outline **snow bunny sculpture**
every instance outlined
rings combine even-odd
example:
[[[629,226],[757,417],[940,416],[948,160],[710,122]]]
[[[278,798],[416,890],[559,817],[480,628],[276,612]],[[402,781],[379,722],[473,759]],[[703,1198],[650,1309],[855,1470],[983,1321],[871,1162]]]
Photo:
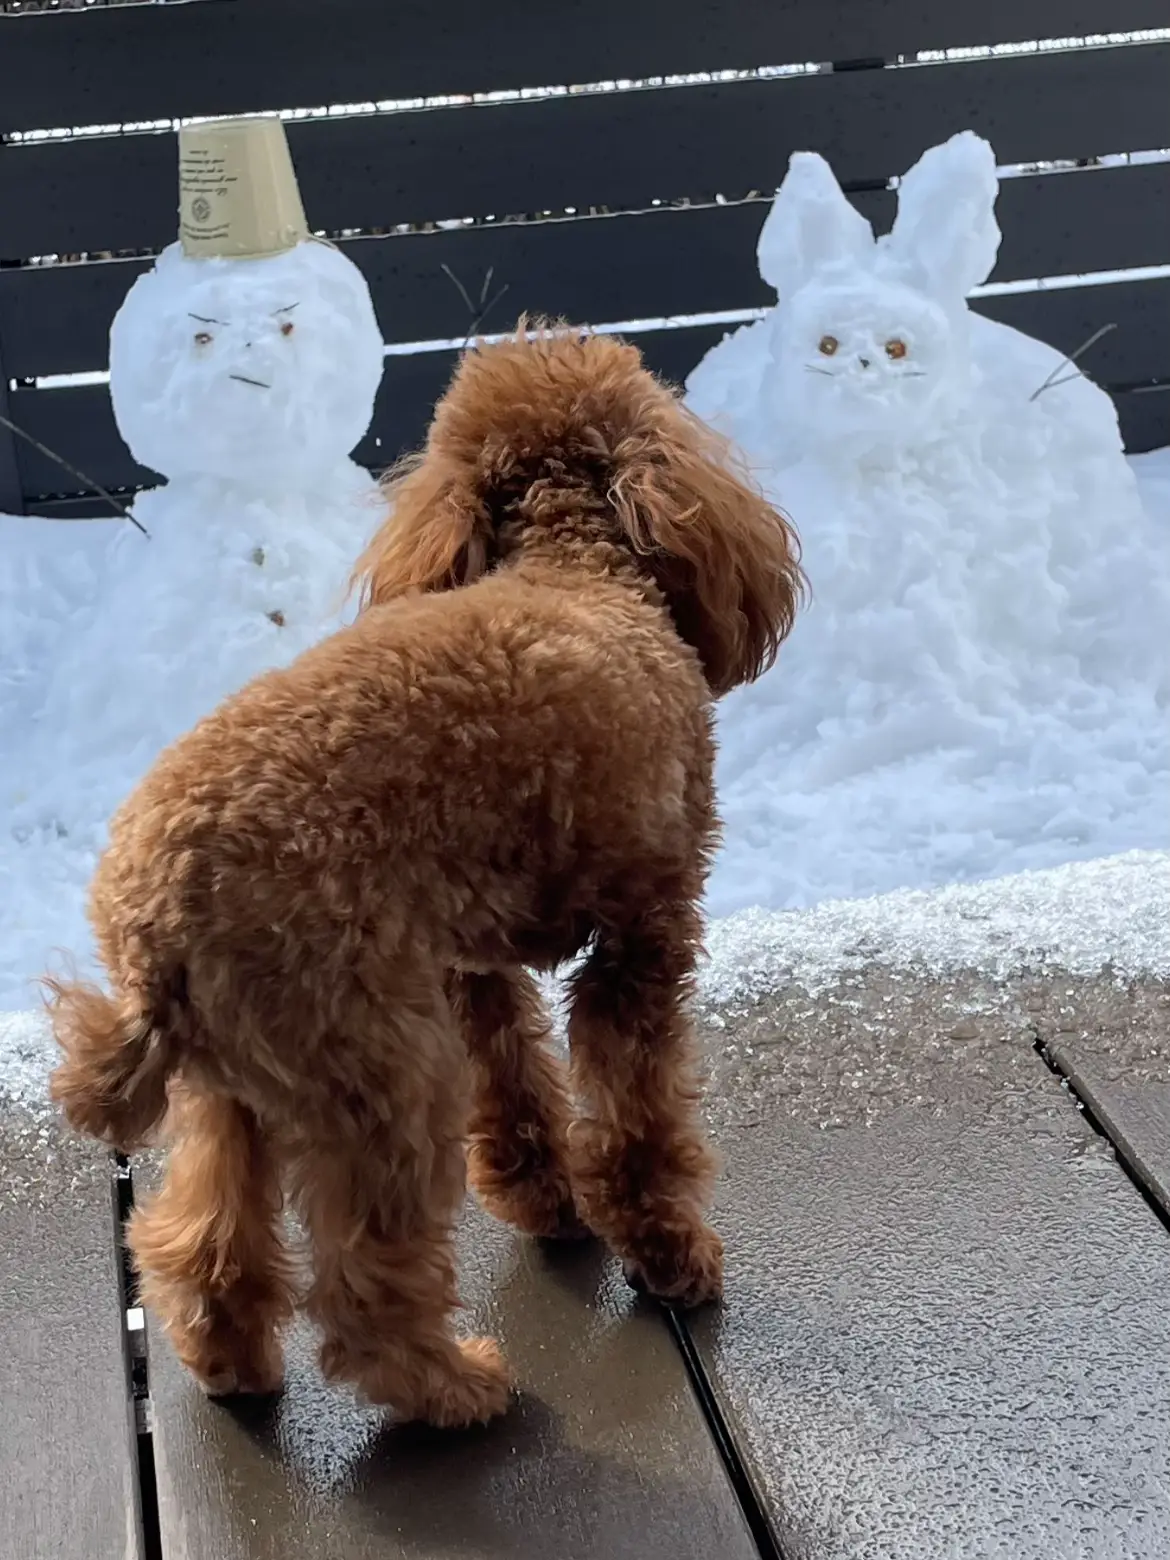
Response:
[[[111,539],[95,598],[65,631],[39,722],[58,744],[32,785],[38,816],[61,823],[82,795],[95,827],[164,744],[251,677],[291,658],[338,623],[351,567],[380,518],[376,483],[349,455],[368,427],[383,369],[383,342],[363,274],[340,251],[309,236],[282,125],[275,117],[206,123],[180,130],[180,237],[131,288],[110,329],[110,385],[117,424],[138,462],[168,478],[166,484],[138,495],[133,510],[150,537],[122,524]],[[60,742],[68,744],[70,779],[62,773]]]
[[[969,567],[1002,577],[1003,592],[985,608],[1037,642],[1080,635],[1086,610],[1094,615],[1094,635],[1111,634],[1111,652],[1128,658],[1141,648],[1125,624],[1137,601],[1149,599],[1144,519],[1132,470],[1125,461],[1113,401],[1046,344],[969,311],[965,297],[992,269],[1001,236],[993,212],[998,187],[993,152],[987,142],[967,131],[928,151],[899,183],[897,218],[890,233],[876,240],[868,223],[848,202],[822,157],[796,153],[760,235],[759,269],[781,300],[763,320],[722,341],[695,369],[686,386],[691,408],[732,435],[755,464],[772,472],[815,554],[821,527],[816,514],[799,514],[809,469],[828,480],[838,502],[863,502],[871,538],[910,510],[935,509],[937,522],[956,533],[971,525]],[[1097,586],[1104,570],[1114,582],[1107,599]],[[1037,568],[1019,570],[1022,552]],[[960,537],[942,544],[954,556]]]
[[[1073,370],[1066,370],[1067,383],[1035,395],[1062,357],[1031,337],[969,312],[966,295],[992,271],[1001,237],[993,212],[998,186],[992,147],[970,131],[927,151],[899,183],[897,216],[891,233],[876,239],[868,223],[847,201],[824,158],[812,153],[795,153],[760,235],[757,252],[761,277],[776,289],[780,302],[762,321],[726,339],[692,372],[687,391],[696,409],[726,425],[769,466],[783,466],[819,448],[872,465],[889,464],[962,431],[971,456],[995,466],[1057,446],[1062,454],[1113,462],[1115,478],[1122,447],[1110,398]]]
[[[793,825],[795,858],[801,823],[828,808],[846,819],[854,864],[873,853],[861,880],[874,889],[998,868],[1005,859],[1036,866],[1144,839],[1159,800],[1146,778],[1170,767],[1165,707],[1168,691],[1166,545],[1144,513],[1110,398],[1043,343],[970,312],[965,297],[992,270],[1000,237],[993,210],[998,186],[991,146],[968,131],[926,152],[900,181],[894,229],[877,239],[818,155],[795,154],[758,240],[760,274],[779,294],[775,308],[715,346],[688,379],[688,404],[738,442],[773,497],[791,513],[803,542],[813,600],[775,673],[725,702],[720,717],[728,853],[715,875],[714,911],[737,908],[720,884],[752,892],[751,837]],[[979,839],[947,836],[959,792],[989,796]],[[920,839],[897,868],[882,858],[892,819],[909,805],[903,837]],[[1114,768],[1090,767],[1083,733],[1091,728]],[[838,886],[802,882],[794,865],[794,902]]]

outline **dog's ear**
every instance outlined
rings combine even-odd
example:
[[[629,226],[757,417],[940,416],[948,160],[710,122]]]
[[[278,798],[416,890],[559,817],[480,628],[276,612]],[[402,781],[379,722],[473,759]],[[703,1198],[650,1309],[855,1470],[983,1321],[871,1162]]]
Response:
[[[698,651],[712,693],[718,696],[761,675],[774,661],[780,644],[790,630],[804,590],[797,536],[785,517],[770,505],[739,467],[730,445],[674,400],[657,420],[653,434],[634,433],[614,451],[615,478],[609,493],[628,540],[645,559],[666,598],[679,634]]]
[[[350,586],[360,592],[361,608],[380,605],[407,594],[443,590],[469,584],[485,572],[488,562],[489,517],[481,496],[459,471],[431,452],[407,458],[382,481],[391,511],[355,565]]]

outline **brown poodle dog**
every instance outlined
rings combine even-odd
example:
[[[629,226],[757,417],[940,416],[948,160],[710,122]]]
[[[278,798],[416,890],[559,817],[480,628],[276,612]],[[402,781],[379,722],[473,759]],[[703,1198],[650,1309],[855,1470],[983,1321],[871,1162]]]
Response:
[[[703,1219],[715,1165],[700,1124],[687,1004],[701,936],[699,901],[717,833],[712,794],[712,699],[767,668],[791,624],[802,580],[789,527],[730,467],[724,449],[617,340],[546,332],[468,354],[436,413],[426,449],[392,488],[393,512],[358,565],[364,605],[356,623],[238,693],[166,752],[117,816],[91,891],[91,915],[112,991],[50,982],[61,1062],[52,1089],[74,1126],[130,1151],[170,1112],[170,1162],[162,1192],[135,1215],[130,1235],[145,1294],[181,1358],[211,1393],[274,1390],[281,1377],[280,1331],[300,1297],[281,1229],[286,1195],[304,1220],[314,1264],[305,1307],[322,1332],[322,1370],[407,1415],[450,1426],[485,1419],[506,1408],[509,1374],[492,1340],[456,1340],[452,1233],[467,1175],[489,1211],[537,1237],[596,1231],[620,1256],[637,1287],[691,1305],[721,1293],[722,1244]],[[571,986],[571,1083],[548,1044],[548,1020],[527,967],[549,969],[584,952]]]

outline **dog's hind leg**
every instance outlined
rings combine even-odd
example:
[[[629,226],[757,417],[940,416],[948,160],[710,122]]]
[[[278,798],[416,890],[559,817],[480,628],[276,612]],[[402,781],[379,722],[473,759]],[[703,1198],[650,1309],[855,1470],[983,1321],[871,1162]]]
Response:
[[[722,1285],[722,1242],[703,1217],[717,1166],[701,1126],[693,1035],[687,1011],[702,925],[693,898],[669,882],[633,897],[630,915],[601,929],[585,964],[575,977],[569,1029],[573,1078],[582,1117],[572,1127],[573,1187],[584,1218],[623,1260],[628,1280],[638,1289],[691,1306],[720,1296]]]
[[[535,981],[521,969],[483,974],[464,974],[451,977],[454,1004],[472,1060],[473,1096],[467,1167],[471,1184],[484,1209],[531,1236],[566,1239],[583,1238],[589,1233],[578,1217],[571,1190],[568,1151],[569,1105],[567,1069],[551,1048],[549,1019]]]
[[[305,1309],[323,1332],[320,1364],[327,1379],[351,1382],[370,1402],[392,1406],[403,1418],[451,1428],[486,1421],[506,1410],[509,1390],[509,1371],[492,1339],[456,1340],[451,1321],[458,1304],[452,1234],[465,1190],[466,1058],[446,999],[440,1009],[417,1002],[412,1018],[366,1015],[361,1045],[341,1040],[331,1050],[331,1065],[344,1092],[335,1118],[321,1122],[319,1140],[306,1139],[293,1168],[297,1197],[311,1239],[315,1273]]]
[[[174,1137],[161,1191],[136,1210],[129,1225],[129,1243],[140,1273],[143,1302],[160,1320],[178,1356],[209,1394],[266,1393],[278,1389],[284,1368],[280,1334],[295,1305],[292,1265],[281,1238],[282,1199],[277,1168],[254,1114],[232,1099],[184,1090],[175,1094],[170,1115]]]

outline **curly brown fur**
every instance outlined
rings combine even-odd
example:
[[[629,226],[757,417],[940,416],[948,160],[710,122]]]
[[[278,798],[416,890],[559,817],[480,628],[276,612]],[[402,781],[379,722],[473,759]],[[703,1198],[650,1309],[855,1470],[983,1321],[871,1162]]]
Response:
[[[722,1248],[703,1218],[715,1164],[700,1127],[687,1001],[700,942],[699,902],[714,843],[712,699],[768,667],[792,622],[801,581],[790,529],[734,469],[726,449],[616,340],[547,332],[468,354],[435,416],[426,450],[391,486],[392,513],[357,568],[364,606],[355,624],[236,695],[166,752],[117,816],[91,891],[91,913],[113,994],[59,986],[53,1018],[65,1056],[53,1087],[74,1125],[129,1149],[159,1124],[173,1077],[176,1135],[165,1189],[132,1230],[148,1296],[186,1362],[210,1390],[270,1388],[280,1368],[277,1335],[294,1299],[278,1226],[283,1188],[308,1229],[315,1271],[305,1305],[321,1328],[323,1369],[408,1414],[451,1425],[489,1417],[505,1407],[509,1377],[493,1343],[455,1340],[452,1229],[464,1190],[467,1133],[473,1182],[488,1207],[533,1234],[573,1234],[580,1216],[622,1256],[633,1283],[692,1304],[720,1293]],[[525,966],[548,969],[581,953],[569,1030],[580,1118],[571,1124],[565,1074],[544,1042],[548,1022]]]
[[[142,1298],[163,1323],[181,1359],[213,1395],[275,1391],[283,1378],[280,1331],[293,1312],[296,1294],[295,1273],[281,1239],[282,1194],[277,1163],[254,1114],[230,1098],[177,1090],[171,1113],[171,1146],[162,1190],[136,1208],[129,1225],[129,1243],[142,1278]]]
[[[489,974],[466,974],[456,977],[455,998],[472,1064],[473,1105],[468,1144],[469,1180],[480,1202],[490,1213],[531,1235],[553,1239],[582,1238],[590,1233],[578,1216],[569,1175],[568,1138],[571,1113],[566,1072],[549,1047],[548,1019],[532,977],[521,971],[496,971]]]

